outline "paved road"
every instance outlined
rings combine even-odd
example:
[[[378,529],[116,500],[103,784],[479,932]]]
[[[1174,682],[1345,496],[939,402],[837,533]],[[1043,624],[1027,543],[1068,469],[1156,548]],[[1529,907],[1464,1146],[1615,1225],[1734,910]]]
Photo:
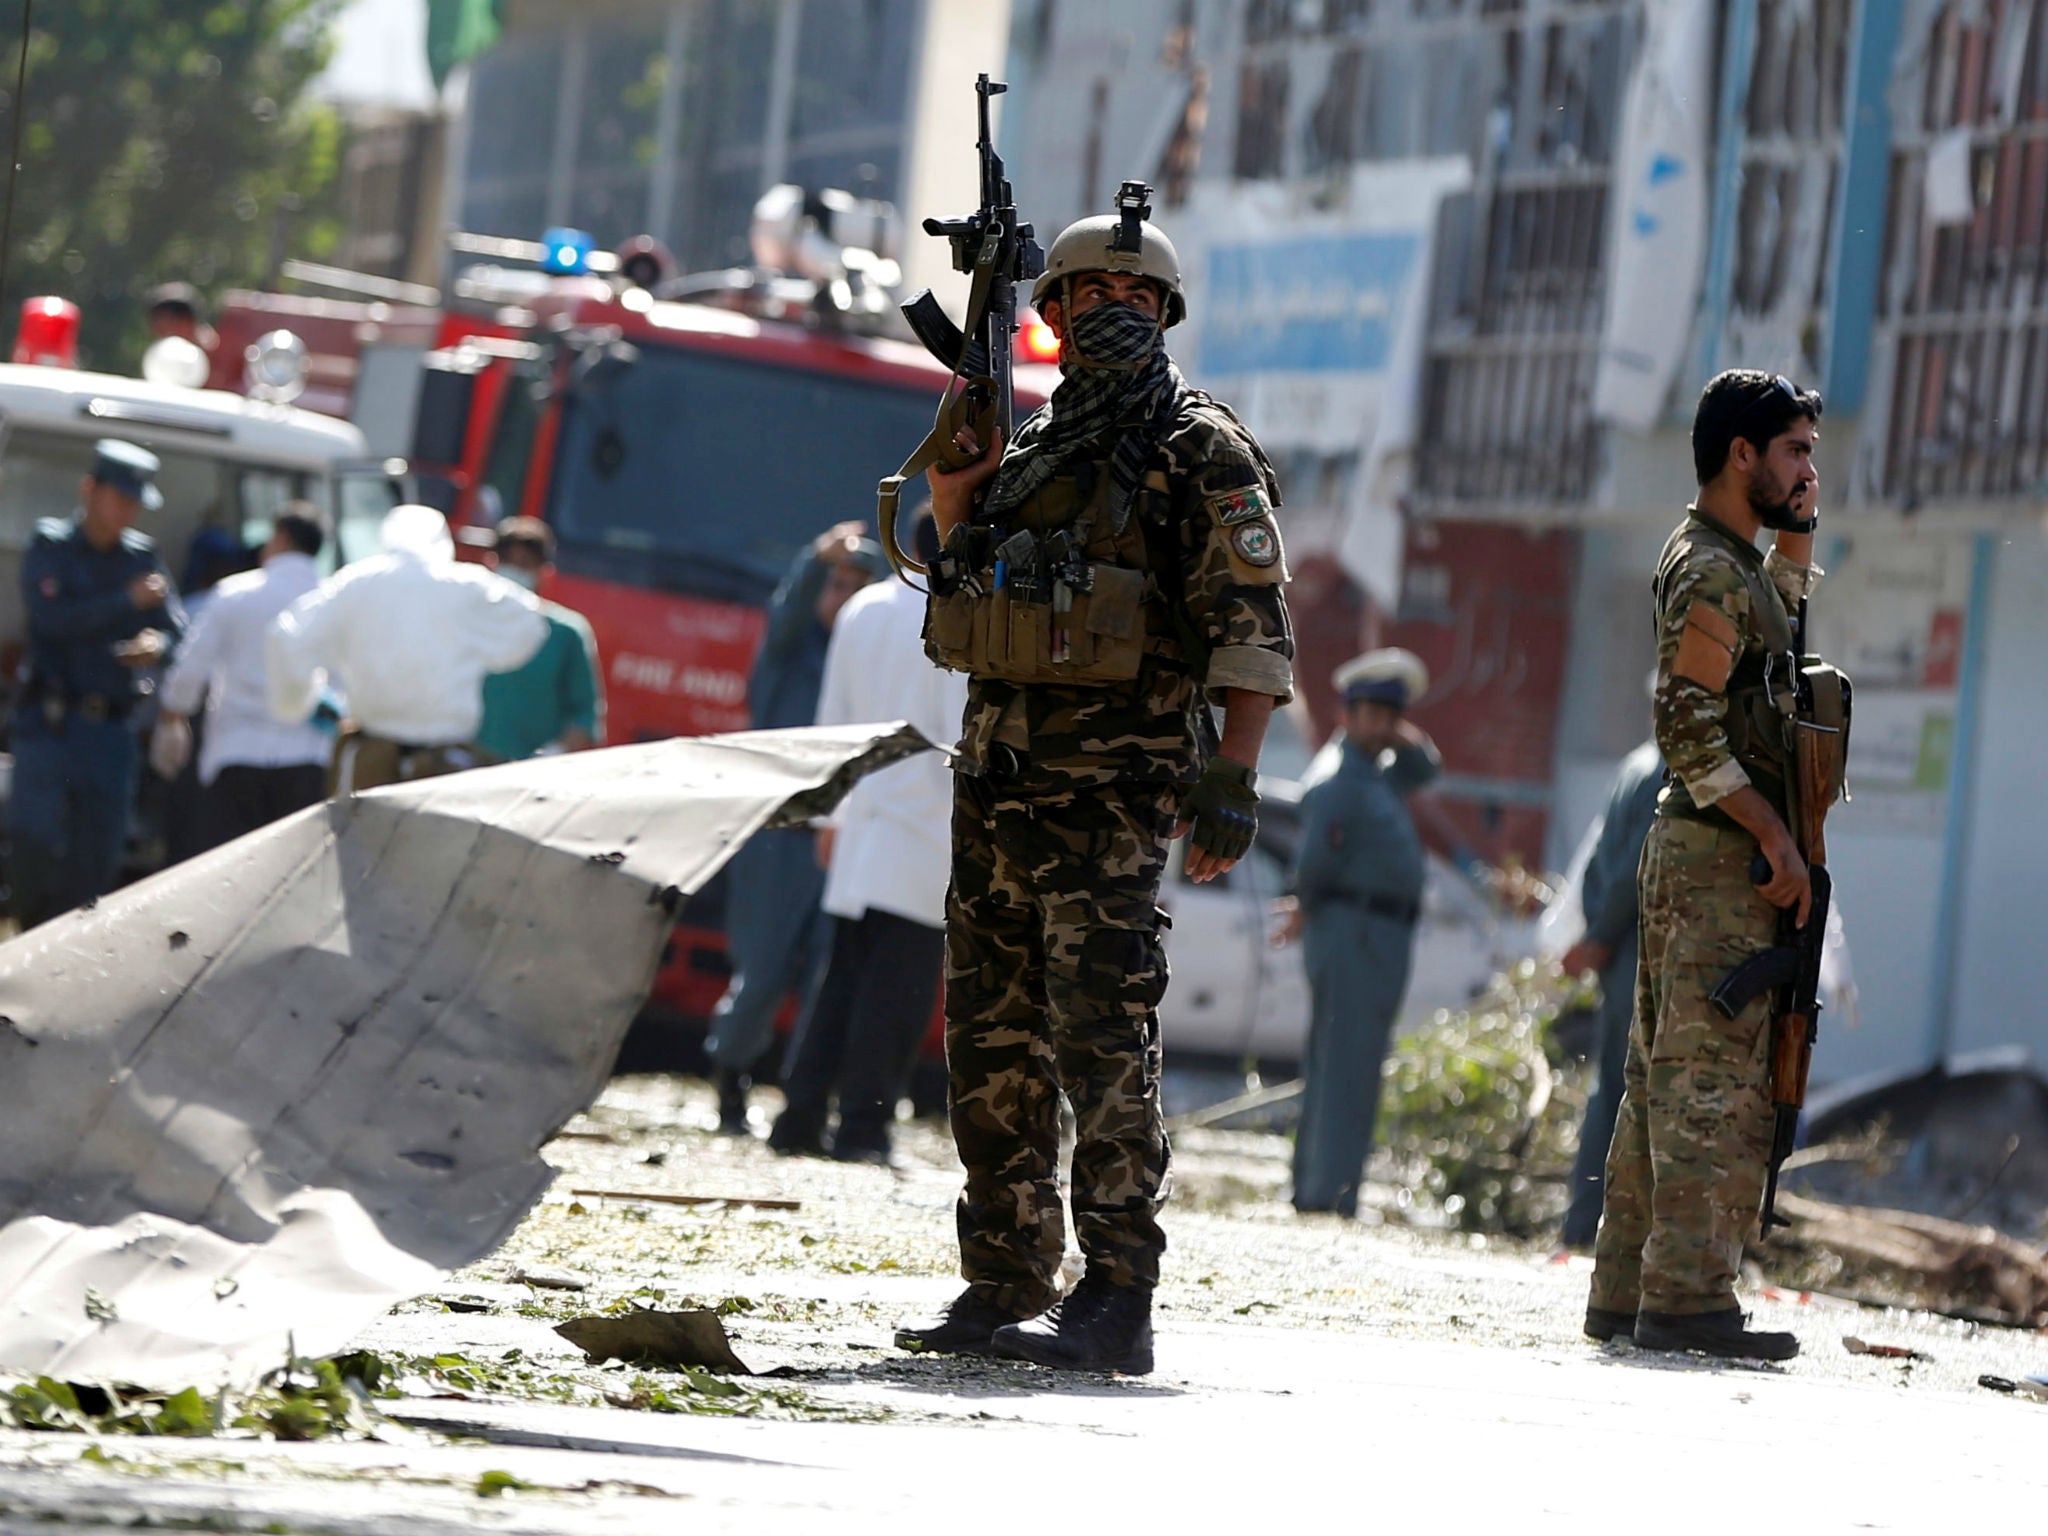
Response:
[[[551,1148],[566,1176],[502,1254],[452,1279],[439,1295],[485,1311],[449,1312],[433,1297],[395,1311],[360,1342],[409,1368],[419,1394],[386,1406],[407,1425],[391,1443],[189,1442],[0,1433],[0,1533],[161,1525],[213,1530],[333,1533],[724,1531],[1030,1531],[1094,1530],[1372,1529],[1391,1515],[1422,1531],[1902,1531],[2038,1529],[2048,1497],[2048,1407],[1977,1388],[1976,1376],[2048,1370],[2048,1338],[1812,1299],[1760,1297],[1758,1322],[1799,1331],[1808,1351],[1786,1370],[1682,1361],[1576,1339],[1586,1268],[1523,1249],[1290,1214],[1274,1198],[1284,1184],[1285,1145],[1273,1138],[1183,1137],[1155,1376],[1144,1380],[1057,1377],[1028,1367],[909,1358],[888,1347],[890,1325],[950,1296],[952,1168],[937,1130],[913,1132],[898,1171],[774,1159],[757,1143],[712,1138],[702,1091],[651,1081],[616,1088],[574,1137]],[[602,1406],[673,1378],[590,1366],[552,1329],[564,1316],[634,1306],[723,1302],[742,1359],[785,1374],[748,1383],[744,1417],[707,1416],[735,1404],[683,1390],[685,1414]],[[581,1186],[793,1196],[796,1212],[665,1206],[571,1195]],[[1931,1358],[1913,1365],[1849,1354],[1840,1339],[1850,1333],[1916,1347]],[[520,1265],[568,1268],[589,1278],[583,1293],[535,1290],[514,1280]],[[532,1485],[492,1497],[477,1492],[486,1472]]]
[[[991,1531],[1102,1528],[1113,1519],[1165,1530],[1212,1531],[1329,1511],[1333,1528],[1360,1528],[1399,1510],[1440,1531],[1726,1530],[1747,1523],[1800,1532],[2037,1528],[2048,1501],[2048,1405],[1810,1379],[1766,1369],[1686,1365],[1575,1345],[1518,1350],[1244,1323],[1192,1325],[1163,1336],[1154,1378],[1050,1384],[1038,1371],[998,1366],[967,1372],[907,1360],[816,1394],[912,1416],[887,1423],[759,1422],[532,1403],[418,1402],[402,1409],[409,1421],[491,1438],[492,1444],[313,1445],[107,1442],[114,1463],[81,1460],[76,1438],[0,1437],[0,1529],[174,1523],[221,1529],[355,1532],[474,1529],[595,1533],[681,1524],[706,1531],[857,1530],[948,1526]],[[486,1471],[507,1472],[536,1487],[486,1499],[473,1490]],[[444,1343],[499,1342],[510,1334],[449,1318]],[[932,1282],[904,1279],[879,1288],[907,1305],[930,1297]]]

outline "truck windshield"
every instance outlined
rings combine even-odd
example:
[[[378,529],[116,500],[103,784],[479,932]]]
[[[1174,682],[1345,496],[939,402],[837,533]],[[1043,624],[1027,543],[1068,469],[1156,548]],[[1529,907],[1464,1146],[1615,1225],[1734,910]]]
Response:
[[[667,557],[659,562],[687,585],[743,585],[763,596],[801,546],[835,522],[856,518],[874,524],[876,487],[929,431],[937,397],[899,386],[673,349],[642,347],[635,362],[601,364],[572,392],[565,411],[551,513],[568,569],[578,548]]]

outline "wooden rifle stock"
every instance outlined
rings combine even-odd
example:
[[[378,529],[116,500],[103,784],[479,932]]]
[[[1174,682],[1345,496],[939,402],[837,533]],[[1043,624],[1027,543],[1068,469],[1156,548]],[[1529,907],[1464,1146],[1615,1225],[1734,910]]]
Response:
[[[1783,912],[1779,920],[1775,974],[1790,976],[1777,988],[1772,1017],[1772,1069],[1773,1141],[1761,1214],[1761,1235],[1788,1223],[1776,1213],[1775,1203],[1782,1164],[1794,1149],[1818,1033],[1820,968],[1832,900],[1832,882],[1826,866],[1825,818],[1843,789],[1850,700],[1849,681],[1838,672],[1795,654],[1793,659],[1796,706],[1789,724],[1790,768],[1787,785],[1787,826],[1809,871],[1812,894],[1806,925],[1798,926],[1796,911]],[[1751,869],[1752,880],[1760,884],[1770,879],[1770,864],[1760,854]],[[1804,652],[1808,614],[1802,602],[1797,621],[1798,652]],[[1734,975],[1723,988],[1734,991]]]

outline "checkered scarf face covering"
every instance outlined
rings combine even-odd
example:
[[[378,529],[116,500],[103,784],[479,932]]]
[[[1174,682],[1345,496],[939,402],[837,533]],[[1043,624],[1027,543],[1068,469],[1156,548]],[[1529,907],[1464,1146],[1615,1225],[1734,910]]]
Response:
[[[1133,496],[1150,455],[1168,425],[1174,403],[1186,384],[1166,352],[1159,320],[1124,302],[1109,302],[1088,310],[1074,319],[1062,367],[1063,378],[1037,425],[1035,439],[1019,451],[1006,456],[983,503],[983,514],[998,523],[1032,498],[1069,463],[1099,457],[1098,439],[1115,430],[1117,437],[1110,454],[1112,527],[1120,534],[1128,525]]]

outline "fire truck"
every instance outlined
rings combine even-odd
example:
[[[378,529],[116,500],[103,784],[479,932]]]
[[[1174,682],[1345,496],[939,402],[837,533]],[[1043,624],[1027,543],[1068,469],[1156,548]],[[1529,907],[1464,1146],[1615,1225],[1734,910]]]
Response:
[[[835,522],[873,518],[876,486],[928,432],[950,371],[896,334],[893,210],[840,195],[778,189],[765,196],[754,225],[755,267],[677,277],[650,240],[605,253],[576,231],[552,230],[538,243],[457,235],[454,247],[472,263],[456,273],[419,381],[410,468],[425,497],[439,502],[463,543],[477,544],[497,518],[517,512],[547,521],[557,537],[557,570],[543,594],[585,615],[595,632],[605,678],[610,743],[743,729],[749,724],[747,684],[770,596],[798,553]],[[716,892],[685,913],[654,996],[657,1012],[705,1018],[727,977]],[[1019,408],[1034,408],[1057,380],[1055,338],[1033,319],[1020,339]]]

